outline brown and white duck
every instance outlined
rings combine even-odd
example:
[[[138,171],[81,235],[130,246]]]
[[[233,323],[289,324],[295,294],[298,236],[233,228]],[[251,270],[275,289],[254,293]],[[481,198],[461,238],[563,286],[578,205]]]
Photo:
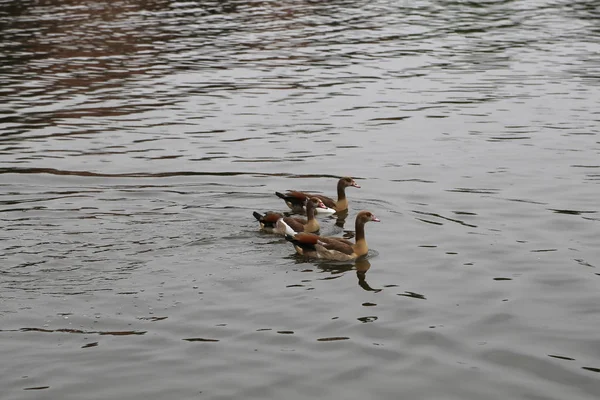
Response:
[[[329,197],[323,195],[293,190],[285,193],[276,192],[275,194],[286,202],[286,204],[293,212],[303,212],[303,208],[307,198],[314,197],[318,197],[325,205],[327,209],[317,210],[317,213],[327,213],[332,214],[338,212],[343,211],[348,209],[348,201],[345,192],[346,187],[352,187],[361,188],[351,177],[344,177],[339,180],[337,186],[337,193],[338,197],[336,201]]]
[[[253,212],[254,217],[259,221],[261,229],[270,233],[294,235],[299,232],[314,233],[320,231],[320,226],[317,219],[314,217],[316,209],[320,208],[322,209],[326,208],[320,199],[314,197],[306,200],[307,218],[291,217],[287,217],[280,213],[269,211],[262,215],[257,212]]]
[[[286,235],[285,238],[293,244],[298,254],[313,258],[341,261],[353,260],[368,253],[368,248],[365,236],[365,224],[370,221],[381,222],[374,214],[369,211],[360,211],[356,217],[355,226],[355,242],[337,237],[321,237],[317,235],[309,233],[299,233],[295,235]]]

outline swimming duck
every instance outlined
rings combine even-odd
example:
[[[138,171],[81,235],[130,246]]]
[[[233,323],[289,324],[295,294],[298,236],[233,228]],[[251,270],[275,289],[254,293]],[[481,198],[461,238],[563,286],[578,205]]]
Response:
[[[313,233],[320,231],[320,226],[317,219],[314,216],[316,209],[322,209],[326,208],[322,201],[315,197],[305,200],[306,205],[307,215],[307,219],[296,217],[287,217],[280,213],[269,211],[262,215],[257,212],[253,212],[254,217],[259,221],[261,229],[266,232],[284,235],[286,234],[293,235],[300,232]]]
[[[348,209],[348,201],[345,192],[346,187],[352,187],[361,188],[351,177],[344,177],[338,180],[337,189],[338,198],[336,202],[331,198],[323,195],[315,194],[299,191],[289,191],[285,193],[276,192],[275,194],[286,202],[286,204],[293,212],[303,212],[304,204],[307,198],[314,197],[318,197],[325,205],[327,209],[317,210],[317,213],[327,213],[332,214],[336,212],[343,211]]]
[[[308,257],[315,258],[342,261],[353,260],[368,253],[368,248],[365,236],[365,224],[370,221],[381,222],[374,214],[369,211],[360,211],[356,217],[355,224],[355,242],[337,237],[321,237],[317,235],[309,233],[300,233],[293,235],[286,234],[285,238],[293,244],[297,253]]]

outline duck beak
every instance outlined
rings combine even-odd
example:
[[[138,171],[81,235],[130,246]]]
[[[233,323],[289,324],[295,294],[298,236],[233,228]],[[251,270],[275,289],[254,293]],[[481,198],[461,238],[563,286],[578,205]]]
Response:
[[[380,219],[373,215],[371,221],[376,222],[380,222]]]
[[[319,208],[327,209],[325,208],[327,208],[324,204],[323,202],[319,202],[318,207]]]
[[[361,188],[360,185],[359,185],[354,181],[352,181],[351,186],[358,188]]]

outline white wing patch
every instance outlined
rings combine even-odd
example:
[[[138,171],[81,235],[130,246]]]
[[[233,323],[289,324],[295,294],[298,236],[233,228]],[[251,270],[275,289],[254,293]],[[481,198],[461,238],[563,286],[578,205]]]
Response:
[[[324,208],[326,209],[320,208],[315,208],[315,214],[333,214],[337,211],[331,208]]]
[[[296,235],[297,231],[296,233],[288,224],[284,222],[282,218],[281,218],[277,220],[276,225],[276,227],[273,232],[282,235],[287,235],[285,234],[292,236]]]

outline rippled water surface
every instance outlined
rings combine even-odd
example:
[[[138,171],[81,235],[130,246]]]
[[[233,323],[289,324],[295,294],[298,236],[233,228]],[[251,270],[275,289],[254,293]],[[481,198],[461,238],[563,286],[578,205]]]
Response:
[[[2,399],[474,399],[598,399],[600,395],[600,3],[596,1],[173,1],[0,1],[0,343]],[[334,196],[337,177],[352,175],[362,187],[347,189],[351,209],[346,222],[320,216],[323,234],[339,235],[352,231],[357,210],[371,209],[383,222],[367,224],[368,259],[348,264],[314,262],[295,257],[293,247],[281,238],[259,232],[252,211],[285,210],[275,190],[308,189]]]

